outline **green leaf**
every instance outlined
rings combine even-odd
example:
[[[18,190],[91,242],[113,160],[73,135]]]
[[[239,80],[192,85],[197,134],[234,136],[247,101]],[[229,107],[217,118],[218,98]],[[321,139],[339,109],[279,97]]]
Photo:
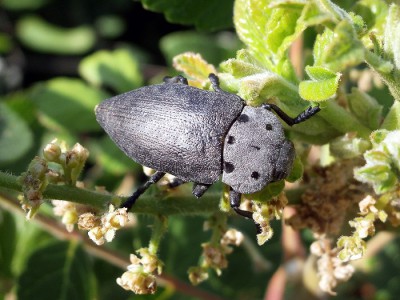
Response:
[[[46,53],[72,55],[83,54],[92,48],[95,42],[95,33],[93,29],[87,26],[81,26],[74,28],[61,28],[47,22],[43,19],[37,16],[32,15],[21,18],[17,23],[17,35],[18,37],[24,45],[34,50]]]
[[[278,61],[283,59],[282,55],[286,50],[290,42],[285,42],[285,39],[293,40],[296,35],[300,33],[295,31],[297,19],[301,16],[301,9],[296,7],[276,8],[269,7],[271,1],[265,0],[236,0],[234,7],[234,20],[236,31],[239,37],[247,46],[252,55],[264,65],[264,67],[275,72],[275,67]],[[284,45],[281,50],[282,43]]]
[[[0,103],[0,165],[3,164],[12,162],[17,160],[23,156],[33,145],[33,135],[30,129],[23,119],[17,114],[6,106],[4,103]]]
[[[181,32],[175,32],[165,35],[160,41],[160,48],[168,64],[171,63],[174,57],[182,53],[189,52],[199,53],[206,61],[214,64],[218,64],[223,60],[233,56],[240,46],[239,40],[234,36],[227,33],[223,33],[215,35],[211,35],[192,31],[185,31]]]
[[[121,93],[140,87],[143,83],[143,79],[140,72],[139,63],[133,52],[128,49],[122,48],[112,51],[101,50],[83,59],[79,66],[79,72],[82,77],[91,83],[96,86],[103,86],[111,87],[119,93]]]
[[[187,25],[195,25],[196,28],[202,30],[215,30],[232,27],[232,14],[233,0],[205,0],[201,1],[195,0],[177,0],[173,1],[157,0],[141,0],[144,7],[149,10],[163,13],[168,21],[172,23],[177,23]]]
[[[202,58],[200,54],[188,52],[175,56],[173,59],[173,67],[179,71],[183,72],[191,78],[198,82],[197,87],[204,87],[208,85],[209,81],[208,77],[210,73],[216,74],[216,70],[214,66],[208,63]],[[189,84],[196,86],[196,81],[195,84]]]
[[[94,299],[93,280],[94,279],[90,262],[83,249],[74,242],[58,242],[37,250],[31,256],[28,261],[25,269],[18,280],[17,296],[19,300],[30,299]]]
[[[330,142],[329,147],[330,152],[334,157],[344,159],[348,159],[358,157],[370,148],[371,144],[367,140],[355,137],[352,135],[345,135],[335,139]]]
[[[14,218],[9,212],[0,210],[0,276],[3,278],[13,278],[13,267],[12,265],[16,247],[16,232],[17,230]]]
[[[352,11],[357,15],[361,16],[367,29],[362,39],[364,46],[365,44],[368,48],[372,47],[372,44],[369,33],[373,32],[377,36],[383,36],[387,15],[388,10],[388,6],[386,2],[381,0],[360,0],[353,6]]]
[[[270,199],[279,195],[283,190],[285,186],[285,184],[284,180],[280,180],[280,181],[270,183],[264,188],[261,191],[247,195],[244,196],[248,199],[251,199],[257,201],[264,202]]]
[[[305,70],[309,76],[313,80],[308,80],[300,82],[299,87],[299,93],[302,98],[309,101],[315,101],[315,102],[327,100],[335,95],[338,88],[340,77],[340,73],[335,73],[325,68],[317,66],[312,67],[308,65]]]
[[[294,99],[298,98],[297,87],[275,73],[267,71],[265,71],[262,73],[256,74],[249,76],[244,77],[240,79],[239,96],[246,100],[249,105],[256,106],[266,102],[266,100],[271,98],[276,97],[280,99]]]
[[[335,27],[333,31],[327,28],[326,27],[323,34],[318,35],[313,49],[314,65],[318,66],[322,66],[334,72],[341,71],[346,68],[358,65],[364,61],[365,51],[364,47],[359,40],[351,22],[347,20],[343,20]]]
[[[50,0],[17,0],[19,1],[11,0],[2,0],[1,5],[2,6],[7,9],[12,10],[26,10],[30,9],[32,10],[37,9],[45,4]]]
[[[105,137],[103,138],[94,140],[90,142],[88,148],[91,154],[89,159],[96,160],[96,165],[99,165],[107,171],[115,176],[126,174],[127,171],[131,171],[137,168],[139,166],[134,162],[121,151],[109,137]]]
[[[39,118],[43,125],[52,130],[63,130],[75,133],[87,132],[101,130],[95,118],[94,107],[103,100],[109,97],[109,95],[86,84],[82,81],[77,79],[61,78],[56,78],[46,82],[35,85],[29,97],[37,104],[39,112]]]
[[[302,162],[301,161],[300,157],[296,155],[293,165],[293,167],[289,175],[285,180],[289,182],[294,182],[300,179],[303,175],[304,167]]]
[[[111,15],[104,15],[100,16],[97,18],[95,23],[96,29],[101,36],[110,39],[116,38],[122,35],[126,28],[126,23],[122,16],[114,15],[109,14]]]
[[[13,43],[11,37],[8,35],[4,33],[0,32],[0,54],[5,54],[11,51],[13,47]]]
[[[348,101],[350,108],[352,112],[357,118],[363,124],[373,130],[378,128],[381,120],[382,106],[372,97],[356,88],[353,88],[351,93],[348,96]]]
[[[384,120],[383,124],[381,125],[381,129],[392,130],[400,129],[400,102],[396,101],[392,106],[389,111]]]
[[[389,9],[389,10],[385,27],[384,38],[383,42],[385,57],[393,61],[395,65],[396,69],[400,69],[400,38],[399,34],[400,30],[400,8],[397,4],[392,4]]]

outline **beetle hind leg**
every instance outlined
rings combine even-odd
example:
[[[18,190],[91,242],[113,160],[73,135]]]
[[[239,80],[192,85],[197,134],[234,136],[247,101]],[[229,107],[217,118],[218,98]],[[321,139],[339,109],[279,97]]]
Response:
[[[159,181],[165,174],[165,172],[156,171],[150,178],[149,178],[147,182],[138,188],[121,206],[121,208],[125,208],[129,211],[135,203],[138,198],[153,184]]]

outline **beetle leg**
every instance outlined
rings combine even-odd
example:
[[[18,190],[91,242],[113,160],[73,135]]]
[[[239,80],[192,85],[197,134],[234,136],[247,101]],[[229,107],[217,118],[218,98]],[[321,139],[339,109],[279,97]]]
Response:
[[[195,197],[200,198],[208,189],[211,185],[210,184],[194,183],[192,191],[192,193]]]
[[[256,223],[253,218],[251,212],[243,210],[239,208],[241,200],[241,194],[235,191],[230,187],[229,195],[230,203],[231,206],[234,211],[239,215],[252,220],[255,222],[257,234],[261,233],[261,228],[260,224]]]
[[[180,75],[177,76],[173,77],[171,77],[167,76],[163,78],[164,83],[170,84],[171,83],[176,84],[178,83],[188,85],[188,82],[186,78]]]
[[[248,211],[243,210],[239,208],[241,200],[241,193],[239,193],[235,191],[230,187],[229,196],[230,204],[233,210],[235,210],[236,213],[246,218],[253,219],[252,217],[252,213]]]
[[[273,104],[263,104],[262,107],[268,110],[272,110],[284,121],[290,126],[300,123],[308,119],[320,111],[320,109],[319,105],[313,107],[311,106],[294,118],[292,118],[289,116],[284,112],[277,106]]]
[[[165,174],[165,172],[156,171],[150,178],[149,178],[147,182],[138,188],[121,206],[121,208],[125,208],[129,211],[135,203],[138,198],[153,184],[159,181]]]
[[[212,73],[209,74],[209,79],[213,88],[216,92],[224,92],[220,87],[219,80],[218,76]]]
[[[175,188],[185,183],[187,183],[181,179],[180,179],[176,177],[175,177],[168,183],[168,187],[171,188]]]

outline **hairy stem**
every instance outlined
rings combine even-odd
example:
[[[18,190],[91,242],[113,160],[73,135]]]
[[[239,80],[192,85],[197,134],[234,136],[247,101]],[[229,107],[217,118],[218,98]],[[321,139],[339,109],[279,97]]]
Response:
[[[145,193],[132,209],[135,213],[171,215],[176,214],[196,215],[207,214],[219,211],[219,205],[220,194],[216,193],[208,192],[199,200],[191,195],[179,195],[169,196],[160,192],[160,194],[153,196]],[[76,187],[63,185],[49,184],[43,194],[44,199],[59,200],[64,200],[92,206],[99,209],[105,209],[108,204],[112,202],[115,196],[111,194],[105,194],[85,189],[81,189]],[[18,177],[4,172],[0,172],[0,189],[4,188],[18,192],[22,192],[22,186],[18,181]],[[124,199],[126,197],[120,197]]]

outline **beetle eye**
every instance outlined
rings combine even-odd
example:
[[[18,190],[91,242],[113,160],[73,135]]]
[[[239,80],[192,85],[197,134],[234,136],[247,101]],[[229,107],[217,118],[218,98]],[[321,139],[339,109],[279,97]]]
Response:
[[[266,128],[268,131],[272,130],[272,125],[270,124],[266,124]]]
[[[251,173],[251,176],[252,178],[257,180],[259,177],[259,173],[255,171]]]
[[[229,162],[224,162],[224,170],[226,173],[230,173],[234,171],[235,168],[233,164]]]

